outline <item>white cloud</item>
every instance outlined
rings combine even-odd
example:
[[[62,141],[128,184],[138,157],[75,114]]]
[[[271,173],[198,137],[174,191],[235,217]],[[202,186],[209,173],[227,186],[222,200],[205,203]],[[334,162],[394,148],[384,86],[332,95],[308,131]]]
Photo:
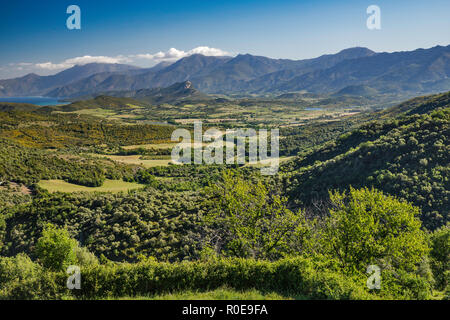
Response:
[[[154,54],[147,53],[145,54],[140,54],[133,56],[135,57],[145,59],[152,60],[156,62],[167,61],[172,62],[191,55],[196,54],[201,54],[207,56],[224,56],[229,55],[229,53],[217,48],[212,48],[205,46],[200,46],[186,52],[185,51],[174,48],[169,49],[166,53],[161,51]]]
[[[207,56],[226,56],[231,54],[220,49],[215,48],[211,48],[204,46],[200,46],[189,51],[188,53],[189,55],[194,54],[201,54]]]
[[[76,65],[82,65],[90,63],[125,63],[132,64],[143,67],[147,67],[163,61],[174,62],[182,58],[195,54],[201,54],[207,56],[222,56],[231,55],[231,54],[220,49],[207,47],[208,46],[200,46],[188,51],[179,50],[175,48],[172,48],[164,52],[148,53],[132,55],[119,55],[114,57],[108,56],[92,56],[88,55],[70,58],[60,62],[54,62],[50,61],[35,63],[28,62],[10,63],[8,64],[9,68],[2,68],[8,71],[0,76],[0,78],[5,78],[16,76],[20,76],[31,72],[43,75],[49,75],[72,67]]]
[[[91,56],[88,55],[84,56],[67,59],[60,63],[54,63],[50,62],[38,63],[34,65],[37,67],[43,69],[49,70],[53,70],[64,69],[72,67],[76,65],[84,65],[90,63],[123,63],[132,62],[132,60],[127,57],[123,56],[112,57],[104,56]]]
[[[49,70],[55,70],[67,68],[71,67],[71,65],[65,64],[63,63],[59,64],[55,64],[51,62],[46,62],[42,63],[38,63],[34,65],[38,68]]]
[[[85,55],[87,56],[78,57],[70,59],[66,59],[64,63],[68,64],[77,65],[75,64],[82,65],[90,63],[123,63],[130,62],[132,61],[128,58],[121,55],[116,57],[100,56],[93,56]]]
[[[230,54],[220,49],[207,47],[208,46],[200,46],[188,51],[179,50],[175,48],[172,48],[165,52],[161,51],[153,54],[149,53],[125,56],[121,55],[115,57],[103,56],[92,56],[88,55],[67,59],[59,63],[46,62],[40,63],[36,63],[35,67],[46,70],[52,70],[50,71],[65,69],[72,67],[75,65],[82,65],[90,63],[133,63],[135,59],[143,59],[158,62],[166,61],[173,62],[185,57],[195,54],[201,54],[207,56],[224,56]],[[30,65],[26,63],[20,63],[20,65]]]

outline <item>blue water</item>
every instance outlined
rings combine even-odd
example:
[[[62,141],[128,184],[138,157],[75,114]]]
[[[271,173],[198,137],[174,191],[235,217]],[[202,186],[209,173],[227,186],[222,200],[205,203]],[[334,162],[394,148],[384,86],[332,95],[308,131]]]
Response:
[[[316,111],[321,110],[324,108],[316,107],[306,107],[305,110],[308,111]]]
[[[63,102],[57,99],[58,98],[46,97],[37,96],[33,97],[0,97],[0,102],[6,102],[23,103],[27,103],[34,104],[40,106],[50,106],[54,105],[67,104],[67,102]]]

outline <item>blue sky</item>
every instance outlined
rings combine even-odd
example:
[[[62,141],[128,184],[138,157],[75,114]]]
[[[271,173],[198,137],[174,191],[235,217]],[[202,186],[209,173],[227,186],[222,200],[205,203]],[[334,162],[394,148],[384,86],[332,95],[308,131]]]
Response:
[[[400,51],[450,44],[450,0],[432,0],[428,1],[408,0],[333,1],[325,0],[308,1],[274,0],[229,0],[225,1],[207,0],[174,1],[170,0],[120,1],[116,0],[18,1],[2,1],[0,13],[0,78],[7,78],[33,72],[40,74],[52,74],[73,64],[94,61],[122,62],[143,66],[150,66],[165,59],[171,60],[196,52],[208,54],[230,54],[247,53],[277,58],[303,59],[336,52],[348,47],[363,46],[376,51]],[[81,9],[81,30],[67,30],[66,25],[66,7],[76,3]],[[366,26],[366,8],[373,3],[381,8],[381,30],[368,30]],[[192,50],[201,46],[207,48]]]

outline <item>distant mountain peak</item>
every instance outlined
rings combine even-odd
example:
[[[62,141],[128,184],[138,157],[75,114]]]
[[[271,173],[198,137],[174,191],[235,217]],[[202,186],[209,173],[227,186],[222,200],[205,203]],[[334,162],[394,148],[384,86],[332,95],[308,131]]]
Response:
[[[25,74],[27,75],[21,77],[19,78],[25,79],[36,78],[41,77],[35,73],[28,73],[30,74]]]
[[[350,59],[371,56],[376,54],[376,52],[369,49],[365,47],[353,47],[345,49],[344,49],[338,52],[336,55],[343,56],[345,56]]]
[[[374,53],[376,52],[366,47],[355,46],[357,47],[352,47],[341,50],[339,53],[348,52],[357,52],[355,51],[364,52],[369,52]]]
[[[185,89],[187,89],[191,88],[192,84],[190,81],[185,81],[184,84]]]
[[[168,92],[183,91],[197,91],[193,85],[191,81],[187,80],[186,81],[180,82],[175,83],[165,88],[155,88],[159,90],[159,89],[164,90]]]

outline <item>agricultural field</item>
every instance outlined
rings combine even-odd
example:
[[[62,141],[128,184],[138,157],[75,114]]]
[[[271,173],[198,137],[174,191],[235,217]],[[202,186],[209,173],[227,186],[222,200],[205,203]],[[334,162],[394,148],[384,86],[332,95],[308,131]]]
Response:
[[[98,187],[88,187],[71,183],[61,180],[42,180],[38,183],[39,187],[44,189],[51,193],[58,192],[70,193],[73,192],[109,192],[113,193],[122,192],[126,192],[130,190],[134,190],[145,187],[144,185],[136,183],[127,182],[120,180],[110,180],[108,179],[103,182],[102,186]]]
[[[173,162],[172,161],[169,156],[165,159],[142,159],[142,155],[131,155],[127,156],[115,155],[110,155],[92,154],[92,156],[103,158],[103,157],[122,163],[132,165],[137,165],[142,166],[147,168],[159,166],[166,166]]]
[[[222,102],[211,101],[199,103],[179,103],[175,104],[165,103],[156,105],[136,102],[134,104],[113,100],[117,98],[100,97],[92,100],[76,102],[68,107],[59,109],[53,114],[73,114],[99,117],[105,119],[122,123],[142,124],[146,123],[163,125],[168,123],[188,126],[197,121],[201,121],[206,125],[215,125],[221,127],[226,127],[231,125],[235,127],[256,126],[285,126],[300,125],[312,120],[323,121],[337,120],[369,110],[370,106],[364,101],[359,101],[360,105],[351,105],[356,101],[323,103],[331,99],[316,98],[305,98],[297,101],[270,99],[246,99],[234,101]]]

